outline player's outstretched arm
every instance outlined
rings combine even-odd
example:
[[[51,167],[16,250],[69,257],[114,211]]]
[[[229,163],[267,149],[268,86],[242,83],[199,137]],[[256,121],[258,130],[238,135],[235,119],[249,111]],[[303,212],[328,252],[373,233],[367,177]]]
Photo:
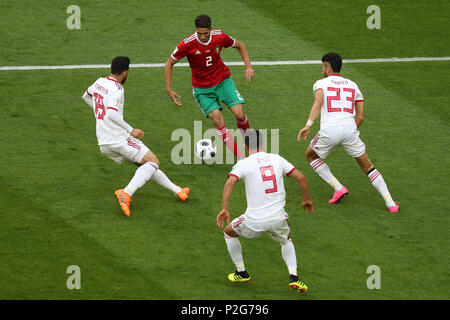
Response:
[[[358,129],[362,123],[364,119],[364,102],[362,101],[357,101],[355,105],[356,114],[355,116],[355,120],[357,127]]]
[[[172,85],[171,87],[172,79],[172,75],[173,67],[177,62],[177,60],[176,60],[171,57],[169,57],[165,65],[165,77],[166,91],[170,98],[175,104],[180,106],[182,105],[181,98],[177,93],[172,90]]]
[[[234,187],[235,183],[239,180],[234,176],[230,175],[227,180],[224,187],[222,201],[222,209],[217,216],[216,221],[218,227],[220,228],[224,228],[225,226],[225,220],[227,224],[228,224],[230,220],[229,210],[228,212],[229,203]]]
[[[310,199],[309,190],[307,181],[305,177],[299,170],[295,169],[289,176],[297,180],[297,181],[302,193],[302,200],[303,198],[302,204],[303,210],[309,209],[307,210],[312,214],[314,210],[313,204],[312,203]]]
[[[244,43],[238,40],[236,40],[234,47],[238,50],[244,62],[245,66],[245,76],[247,80],[247,81],[251,82],[253,80],[254,76],[254,71],[252,67],[251,68],[251,63],[248,51]]]
[[[315,100],[311,109],[309,117],[305,127],[300,130],[297,138],[298,142],[301,142],[301,138],[304,137],[303,141],[304,140],[306,140],[308,135],[309,135],[310,128],[319,115],[320,113],[324,98],[323,90],[322,89],[318,89],[315,93]]]

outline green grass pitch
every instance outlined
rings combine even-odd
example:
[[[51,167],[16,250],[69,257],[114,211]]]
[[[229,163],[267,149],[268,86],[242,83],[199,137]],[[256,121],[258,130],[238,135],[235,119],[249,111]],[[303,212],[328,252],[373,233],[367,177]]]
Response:
[[[326,160],[335,175],[350,191],[349,197],[337,206],[326,203],[333,191],[309,167],[304,157],[307,143],[297,144],[297,132],[306,122],[313,99],[312,84],[321,77],[320,65],[255,66],[255,82],[246,83],[242,66],[229,67],[238,89],[247,101],[245,108],[252,128],[279,129],[280,153],[306,175],[316,211],[312,216],[301,210],[301,195],[294,180],[286,179],[287,205],[301,278],[310,288],[309,295],[299,295],[287,287],[288,276],[279,245],[266,236],[256,240],[241,239],[246,266],[253,279],[247,285],[230,284],[225,276],[234,269],[221,232],[214,223],[220,209],[223,184],[232,165],[176,165],[171,162],[171,150],[177,143],[169,138],[177,127],[193,131],[193,121],[203,121],[204,130],[212,127],[195,105],[191,92],[189,68],[174,68],[173,89],[182,96],[184,105],[178,108],[166,97],[163,68],[131,69],[126,89],[125,120],[146,132],[144,141],[161,160],[161,168],[174,182],[192,188],[189,203],[181,203],[167,191],[151,181],[134,194],[131,217],[122,215],[113,191],[126,185],[136,171],[133,164],[118,165],[98,152],[93,114],[80,98],[84,90],[98,77],[107,75],[108,69],[0,71],[1,117],[0,162],[0,299],[420,299],[449,299],[449,182],[450,84],[448,74],[450,61],[422,62],[344,64],[341,74],[357,82],[365,97],[366,118],[360,130],[371,160],[383,175],[394,198],[401,203],[400,214],[391,214],[358,165],[339,148]],[[109,64],[113,56],[129,55],[134,63],[163,63],[181,39],[193,32],[194,17],[203,12],[211,15],[214,25],[247,44],[252,61],[319,60],[327,51],[337,51],[346,59],[395,57],[450,56],[449,1],[410,1],[380,2],[381,30],[369,30],[366,26],[368,1],[184,1],[77,1],[81,9],[81,30],[69,30],[66,26],[68,1],[2,1],[0,66],[37,65]],[[244,184],[239,183],[232,197],[230,211],[234,218],[245,210]],[[72,264],[81,267],[81,290],[68,290],[66,268]],[[377,264],[381,270],[381,290],[368,290],[366,268]],[[236,49],[222,52],[223,61],[241,61]],[[223,112],[228,127],[236,128],[230,111]]]

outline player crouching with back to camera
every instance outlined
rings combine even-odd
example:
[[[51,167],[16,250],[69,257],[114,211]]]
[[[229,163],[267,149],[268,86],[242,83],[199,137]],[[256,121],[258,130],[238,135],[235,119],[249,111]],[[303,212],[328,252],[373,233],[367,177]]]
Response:
[[[143,144],[141,140],[144,136],[144,132],[140,129],[134,128],[124,121],[123,117],[124,99],[124,90],[122,85],[126,82],[129,70],[130,59],[128,57],[120,56],[113,59],[111,65],[111,75],[105,78],[99,78],[87,89],[82,98],[93,109],[96,120],[96,133],[101,153],[105,155],[114,161],[119,164],[126,160],[139,166],[129,184],[123,189],[116,190],[115,194],[125,215],[130,216],[130,211],[129,207],[132,195],[150,179],[156,182],[165,188],[173,192],[181,201],[185,202],[190,192],[189,188],[182,188],[172,183],[166,175],[159,168],[159,161],[156,156],[148,147]]]
[[[236,267],[236,271],[227,277],[231,282],[248,282],[250,277],[245,268],[242,253],[242,248],[238,236],[242,236],[246,238],[256,238],[267,232],[271,235],[272,239],[280,243],[282,256],[288,268],[289,274],[289,287],[296,289],[301,292],[308,290],[307,286],[298,280],[296,255],[290,234],[290,227],[288,221],[288,215],[285,211],[285,193],[283,175],[291,177],[297,181],[302,193],[303,200],[302,207],[313,213],[313,205],[310,199],[307,181],[303,174],[290,163],[278,154],[263,153],[263,139],[260,131],[250,129],[244,139],[246,152],[250,155],[237,163],[229,174],[223,192],[222,210],[218,215],[216,221],[218,227],[223,228],[226,220],[227,224],[224,230],[224,235],[229,254]],[[235,184],[243,178],[245,184],[247,208],[245,213],[230,223],[229,202]]]
[[[374,166],[369,159],[366,150],[365,145],[359,137],[359,128],[364,118],[364,101],[362,93],[356,83],[339,75],[342,65],[342,59],[338,53],[330,52],[322,57],[322,71],[324,78],[317,81],[313,87],[315,98],[308,120],[304,128],[299,131],[297,139],[300,143],[303,136],[305,141],[313,124],[320,113],[320,129],[306,150],[306,158],[313,170],[336,191],[328,203],[337,203],[348,194],[348,190],[332,174],[329,167],[324,161],[335,147],[342,145],[348,154],[355,158],[357,162],[384,200],[389,212],[398,213],[399,205],[394,202],[386,184],[380,172],[376,170]]]

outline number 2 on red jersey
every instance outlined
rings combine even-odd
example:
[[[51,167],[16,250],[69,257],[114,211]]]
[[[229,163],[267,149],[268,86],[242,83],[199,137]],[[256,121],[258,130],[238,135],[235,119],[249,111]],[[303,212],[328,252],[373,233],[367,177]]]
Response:
[[[329,92],[333,92],[337,93],[333,96],[327,96],[327,111],[330,112],[343,112],[341,111],[347,112],[353,114],[355,105],[355,89],[351,88],[342,88],[328,87],[327,90]],[[332,105],[332,101],[337,100],[335,101],[340,101],[341,99],[341,89],[345,92],[350,92],[350,96],[345,96],[347,102],[348,100],[351,104],[351,108],[333,108]]]
[[[276,176],[274,171],[273,166],[263,166],[265,167],[260,167],[260,171],[262,176],[263,181],[272,181],[273,185],[273,187],[268,189],[265,189],[265,193],[273,193],[277,192],[277,185]],[[267,174],[268,171],[271,174]]]
[[[103,119],[105,115],[106,114],[105,109],[103,102],[103,96],[99,94],[96,92],[94,92],[95,107],[95,111],[94,112],[97,119],[103,120]]]

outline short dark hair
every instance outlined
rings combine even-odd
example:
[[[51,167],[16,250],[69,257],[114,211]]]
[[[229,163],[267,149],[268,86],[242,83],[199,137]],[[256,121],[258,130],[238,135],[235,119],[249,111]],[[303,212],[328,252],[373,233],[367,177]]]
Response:
[[[342,65],[342,59],[338,53],[333,52],[329,52],[322,57],[322,62],[328,62],[334,72],[340,72]]]
[[[129,70],[130,58],[125,56],[117,56],[112,60],[111,67],[111,74],[118,75],[122,74],[123,71]]]
[[[263,137],[259,130],[251,129],[246,133],[244,140],[245,145],[247,146],[249,150],[261,150],[263,146]]]
[[[202,14],[198,16],[197,16],[195,20],[195,26],[198,28],[210,28],[211,26],[211,19],[208,15]]]

